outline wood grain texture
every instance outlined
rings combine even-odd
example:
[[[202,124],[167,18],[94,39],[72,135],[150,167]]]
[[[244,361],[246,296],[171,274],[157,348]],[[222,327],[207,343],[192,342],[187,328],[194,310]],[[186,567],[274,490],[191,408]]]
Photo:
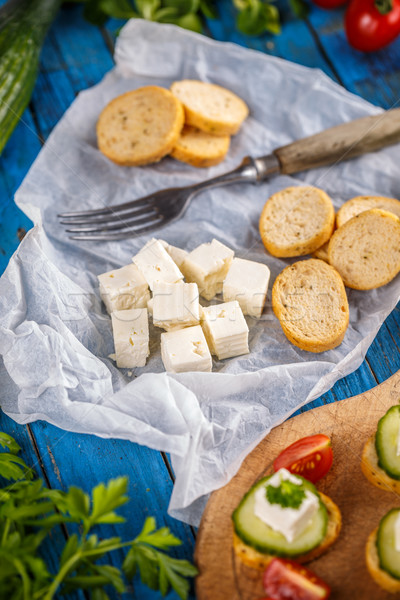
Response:
[[[400,504],[399,497],[392,492],[384,492],[370,484],[361,472],[360,463],[363,445],[376,429],[377,421],[389,407],[400,401],[400,371],[384,383],[369,391],[349,399],[309,411],[286,422],[272,431],[244,461],[238,473],[227,486],[213,493],[207,505],[200,527],[196,544],[195,559],[200,572],[196,582],[197,600],[255,600],[263,595],[260,573],[242,565],[234,555],[232,549],[232,535],[231,514],[246,491],[260,478],[271,472],[272,462],[282,449],[303,436],[318,433],[325,433],[331,437],[334,455],[333,467],[327,476],[317,484],[318,489],[332,498],[338,505],[342,513],[343,525],[339,539],[329,551],[308,565],[332,587],[332,600],[363,600],[370,598],[377,600],[386,600],[392,596],[378,587],[369,576],[364,562],[364,549],[369,534],[378,524],[381,517],[391,508]]]
[[[284,146],[274,151],[281,164],[281,173],[290,174],[347,160],[378,149],[400,142],[400,109],[394,109],[376,116],[369,116],[338,125],[316,134]]]

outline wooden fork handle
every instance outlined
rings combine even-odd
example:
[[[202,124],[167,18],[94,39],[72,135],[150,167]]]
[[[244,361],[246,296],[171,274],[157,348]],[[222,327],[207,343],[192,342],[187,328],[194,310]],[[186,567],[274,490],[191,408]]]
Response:
[[[379,115],[364,117],[350,122],[344,123],[277,149],[274,152],[281,165],[281,173],[290,174],[343,161],[371,152],[400,141],[400,108],[389,110]]]

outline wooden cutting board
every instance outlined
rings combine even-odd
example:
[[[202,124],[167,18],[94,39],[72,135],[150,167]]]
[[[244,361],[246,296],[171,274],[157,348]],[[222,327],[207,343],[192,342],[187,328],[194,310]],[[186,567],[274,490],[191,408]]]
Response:
[[[369,534],[378,524],[381,517],[391,508],[400,505],[400,498],[392,492],[380,490],[367,481],[360,468],[360,459],[364,442],[375,432],[378,419],[393,405],[400,402],[400,371],[384,383],[369,391],[352,398],[314,409],[293,418],[277,427],[247,456],[236,476],[224,487],[212,494],[204,512],[197,537],[195,560],[200,573],[196,580],[196,596],[198,600],[256,600],[264,596],[260,573],[241,564],[234,555],[232,547],[232,535],[231,514],[244,494],[258,479],[272,472],[272,462],[280,451],[299,438],[316,433],[324,433],[331,437],[334,455],[333,467],[326,477],[317,484],[318,489],[331,497],[338,505],[342,513],[343,525],[339,538],[329,551],[308,565],[332,587],[332,600],[383,600],[396,597],[380,589],[371,578],[365,565],[364,554],[366,541]]]

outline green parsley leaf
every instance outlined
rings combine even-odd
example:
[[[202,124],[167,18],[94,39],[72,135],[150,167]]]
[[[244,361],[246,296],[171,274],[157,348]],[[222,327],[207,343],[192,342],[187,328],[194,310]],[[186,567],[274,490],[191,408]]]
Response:
[[[14,439],[9,435],[3,432],[0,432],[0,446],[7,449],[13,454],[18,454],[21,448],[20,447]]]
[[[268,501],[272,504],[278,504],[285,508],[291,508],[298,509],[305,497],[305,491],[298,485],[288,480],[283,480],[277,488],[269,484],[266,489],[266,494]]]
[[[152,589],[159,589],[162,595],[166,595],[171,588],[175,590],[182,600],[186,599],[189,591],[189,584],[185,578],[195,576],[198,571],[191,563],[185,560],[173,558],[158,550],[180,545],[181,541],[173,535],[166,526],[156,531],[154,518],[148,517],[145,522],[142,530],[133,542],[123,564],[123,570],[128,578],[132,579],[138,569],[142,582]]]
[[[304,0],[289,0],[289,3],[295,16],[301,19],[304,19],[309,13],[310,8],[309,7]]]
[[[280,32],[280,27],[279,12],[276,7],[262,0],[235,0],[235,4],[240,10],[237,20],[237,26],[239,30],[248,35],[259,35],[267,31],[276,34]]]

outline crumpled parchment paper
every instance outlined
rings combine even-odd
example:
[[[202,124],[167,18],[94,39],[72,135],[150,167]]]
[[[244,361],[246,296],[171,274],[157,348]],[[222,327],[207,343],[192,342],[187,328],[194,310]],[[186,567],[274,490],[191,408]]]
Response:
[[[128,263],[148,238],[106,243],[72,242],[57,221],[56,213],[123,202],[161,188],[192,183],[235,167],[246,154],[261,156],[279,146],[347,120],[381,111],[341,88],[322,73],[230,44],[222,44],[172,26],[132,20],[123,28],[115,49],[116,66],[97,86],[81,93],[56,127],[16,195],[16,202],[35,224],[17,250],[0,281],[0,389],[2,409],[20,424],[43,419],[64,429],[129,440],[170,453],[176,478],[169,509],[173,516],[198,525],[208,494],[228,481],[234,475],[246,454],[273,428],[301,406],[328,390],[338,379],[358,368],[380,325],[399,300],[398,279],[378,290],[367,292],[349,291],[350,325],[343,343],[337,349],[317,355],[298,350],[288,342],[268,305],[261,321],[248,318],[251,354],[214,363],[213,373],[164,374],[159,351],[160,330],[151,329],[151,356],[146,367],[133,372],[118,370],[108,356],[113,350],[111,322],[100,302],[96,275]],[[201,171],[168,158],[157,164],[139,168],[118,167],[97,151],[95,127],[100,110],[116,95],[143,85],[153,84],[168,87],[172,81],[184,78],[202,79],[230,88],[246,101],[252,113],[232,142],[227,160],[218,166]],[[235,250],[237,256],[264,262],[271,268],[271,283],[288,262],[266,255],[258,234],[258,217],[269,194],[290,185],[306,182],[324,188],[332,197],[336,207],[355,195],[376,194],[400,197],[397,146],[352,161],[292,177],[282,176],[258,186],[244,184],[210,190],[196,197],[183,218],[155,235],[188,250],[215,237]]]

